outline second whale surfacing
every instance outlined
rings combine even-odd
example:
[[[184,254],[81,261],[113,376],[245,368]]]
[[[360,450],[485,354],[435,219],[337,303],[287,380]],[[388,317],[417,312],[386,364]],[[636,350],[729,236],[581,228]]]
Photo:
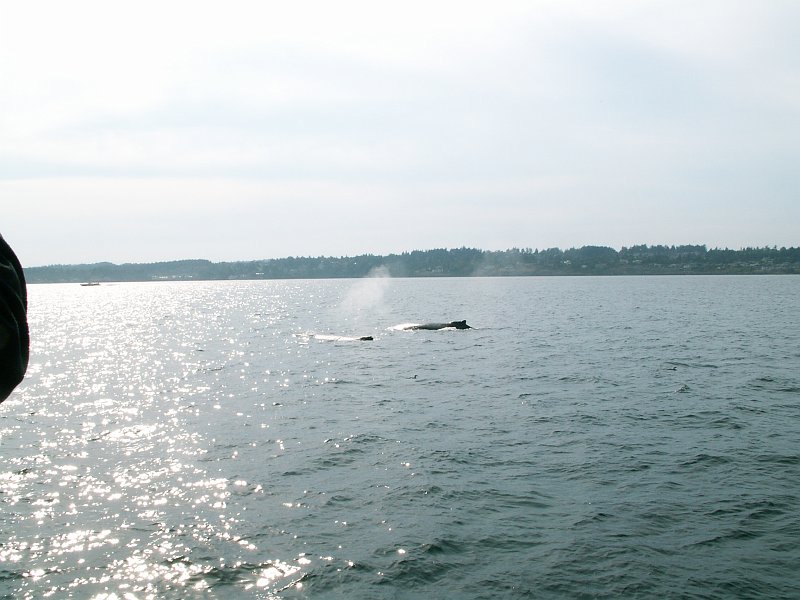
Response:
[[[314,339],[322,341],[344,342],[357,341],[373,341],[374,339],[372,335],[358,336],[345,336],[329,334],[302,333],[293,335],[302,339],[306,342],[310,339]]]
[[[471,329],[471,326],[467,325],[466,320],[462,320],[460,321],[453,321],[446,323],[430,323],[415,325],[414,324],[403,328],[407,330],[437,330],[450,328],[455,329]]]

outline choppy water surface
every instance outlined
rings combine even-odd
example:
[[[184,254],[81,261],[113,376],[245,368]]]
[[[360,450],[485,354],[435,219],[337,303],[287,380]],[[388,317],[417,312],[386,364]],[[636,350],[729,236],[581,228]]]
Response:
[[[30,286],[32,362],[27,380],[0,408],[0,598],[161,598],[800,598],[800,277],[766,277],[563,278],[294,281]],[[474,331],[396,331],[398,323],[467,319]],[[373,335],[373,341],[348,341],[347,336]]]

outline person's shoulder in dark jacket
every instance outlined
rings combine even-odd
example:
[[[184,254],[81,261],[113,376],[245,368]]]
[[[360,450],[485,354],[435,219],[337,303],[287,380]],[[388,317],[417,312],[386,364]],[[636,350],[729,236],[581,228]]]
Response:
[[[13,390],[22,380],[28,365],[29,351],[29,334],[27,320],[27,291],[23,271],[19,261],[10,247],[0,235],[0,402],[8,397]]]

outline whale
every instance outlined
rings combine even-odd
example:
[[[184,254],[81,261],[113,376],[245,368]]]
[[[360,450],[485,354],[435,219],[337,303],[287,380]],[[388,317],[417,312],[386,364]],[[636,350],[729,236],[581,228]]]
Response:
[[[325,335],[317,334],[313,336],[316,340],[329,341],[373,341],[373,336],[349,336],[329,335]]]
[[[446,323],[427,323],[407,326],[403,329],[410,330],[439,330],[448,328],[459,329],[471,329],[471,326],[467,325],[466,320],[459,321],[453,321]]]
[[[374,339],[372,335],[356,336],[349,336],[333,335],[321,334],[306,333],[302,334],[292,334],[296,337],[300,337],[306,342],[311,338],[322,341],[344,342],[357,341],[373,341]]]

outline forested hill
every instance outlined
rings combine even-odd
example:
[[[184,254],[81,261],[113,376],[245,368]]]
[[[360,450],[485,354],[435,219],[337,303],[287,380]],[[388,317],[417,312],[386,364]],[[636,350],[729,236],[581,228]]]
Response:
[[[677,274],[800,274],[800,248],[707,249],[705,245],[673,246],[655,246],[639,245],[619,250],[601,246],[587,246],[565,250],[555,248],[540,250],[515,248],[503,251],[486,251],[470,248],[428,250],[407,252],[385,256],[365,255],[350,257],[296,257],[238,262],[213,263],[207,260],[186,260],[145,264],[120,264],[104,263],[73,265],[59,265],[27,268],[25,272],[28,283],[87,282],[178,280],[356,278],[378,273],[398,277],[465,276],[638,275]]]

